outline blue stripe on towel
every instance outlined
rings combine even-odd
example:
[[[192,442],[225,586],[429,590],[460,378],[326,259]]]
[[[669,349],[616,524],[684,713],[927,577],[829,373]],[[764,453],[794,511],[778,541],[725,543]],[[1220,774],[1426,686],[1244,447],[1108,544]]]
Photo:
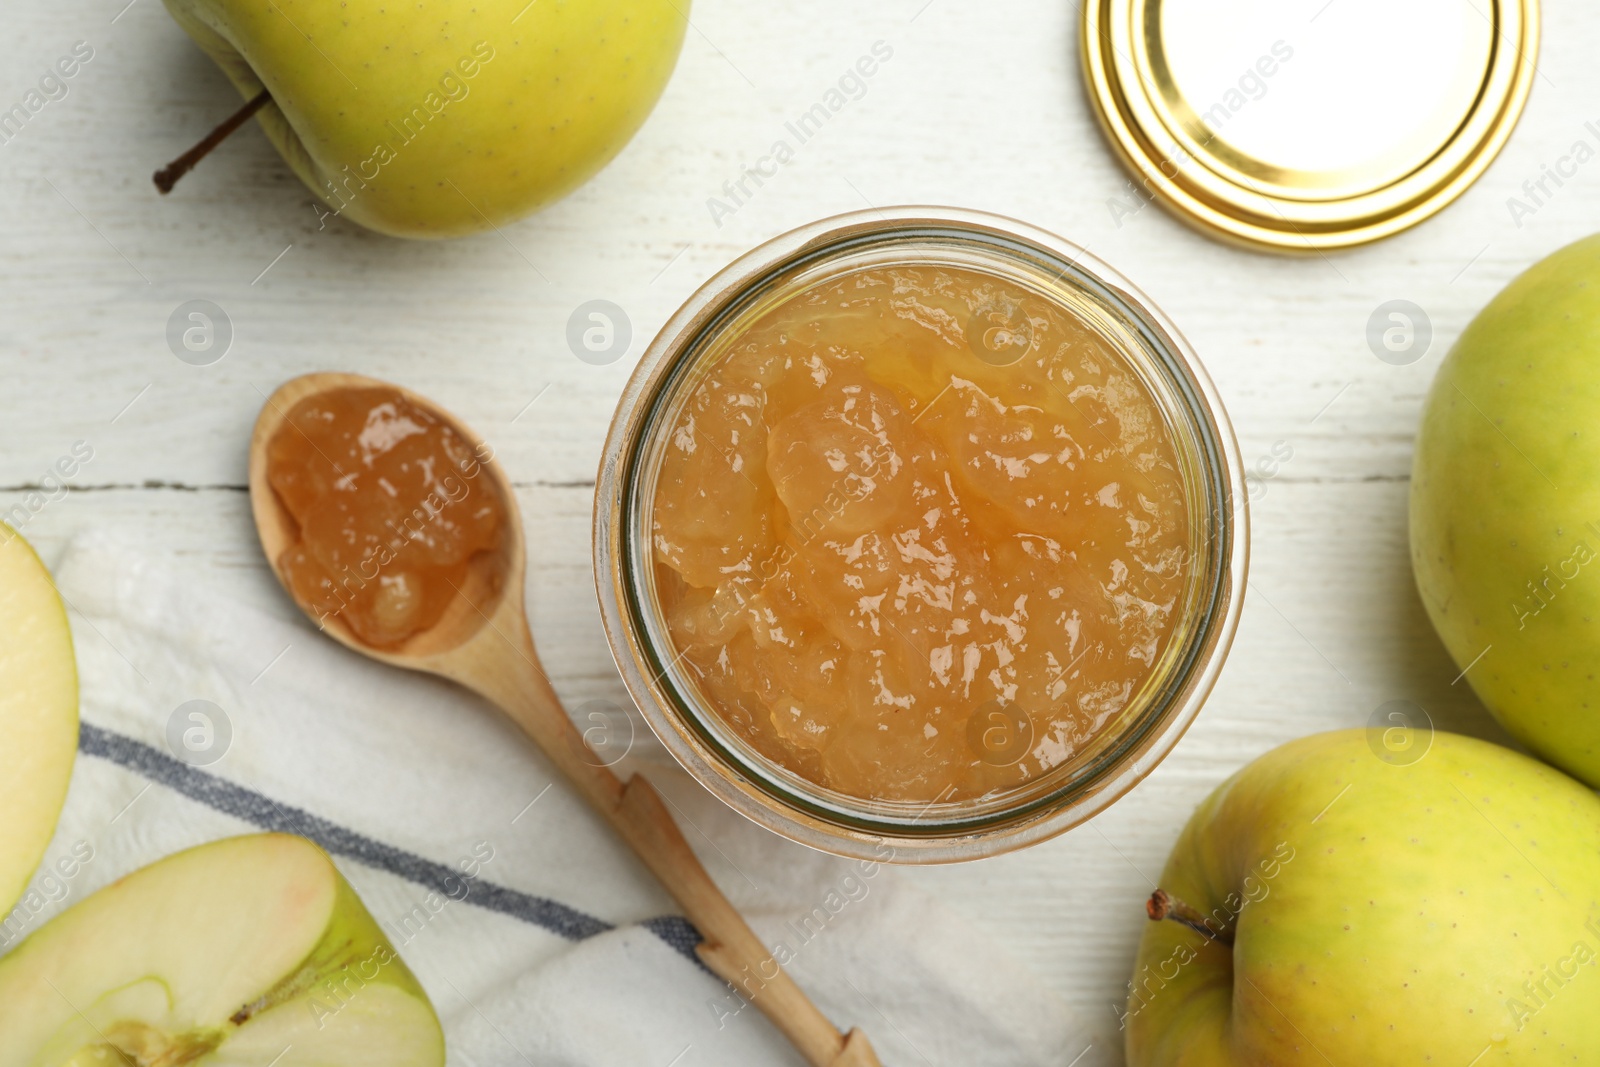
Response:
[[[199,803],[266,830],[298,834],[315,842],[326,851],[390,873],[447,896],[461,885],[455,869],[404,851],[188,765],[141,741],[83,722],[80,727],[79,748],[83,753],[110,761]],[[483,908],[516,918],[571,940],[580,940],[615,929],[612,924],[559,902],[479,880],[465,900]],[[697,965],[701,964],[693,949],[702,941],[699,932],[682,916],[661,916],[640,924]]]

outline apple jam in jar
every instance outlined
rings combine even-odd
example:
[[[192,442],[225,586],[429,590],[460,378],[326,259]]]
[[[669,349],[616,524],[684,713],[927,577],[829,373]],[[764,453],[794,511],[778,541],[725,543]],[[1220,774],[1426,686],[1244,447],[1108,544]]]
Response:
[[[927,859],[987,854],[1062,830],[1126,791],[1176,740],[1208,690],[1232,631],[1245,556],[1238,459],[1219,403],[1177,335],[1119,279],[1061,240],[989,216],[909,209],[840,218],[779,239],[716,278],[658,337],[624,398],[601,471],[596,529],[603,609],[625,678],[664,742],[711,789],[770,828],[833,851]]]

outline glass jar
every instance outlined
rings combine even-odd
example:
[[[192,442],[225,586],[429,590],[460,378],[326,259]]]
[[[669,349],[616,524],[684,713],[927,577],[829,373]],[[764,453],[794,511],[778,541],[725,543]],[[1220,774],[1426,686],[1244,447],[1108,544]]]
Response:
[[[997,854],[1051,837],[1093,816],[1140,782],[1172,748],[1199,711],[1221,668],[1242,606],[1249,546],[1245,482],[1236,442],[1216,391],[1187,344],[1163,315],[1123,278],[1069,241],[1009,219],[961,209],[911,207],[851,213],[811,224],[772,240],[736,260],[693,295],[656,336],[626,387],[610,428],[597,481],[593,536],[598,593],[607,637],[630,694],[666,748],[705,787],[754,822],[803,844],[844,856],[902,862],[948,862]],[[673,647],[657,592],[652,540],[655,481],[672,428],[700,380],[750,324],[797,293],[851,271],[899,266],[967,268],[1054,302],[1088,324],[1139,376],[1166,422],[1178,462],[1190,526],[1182,606],[1164,648],[1122,710],[1083,747],[1036,779],[980,797],[931,803],[863,799],[820,786],[761,754],[709,704]]]

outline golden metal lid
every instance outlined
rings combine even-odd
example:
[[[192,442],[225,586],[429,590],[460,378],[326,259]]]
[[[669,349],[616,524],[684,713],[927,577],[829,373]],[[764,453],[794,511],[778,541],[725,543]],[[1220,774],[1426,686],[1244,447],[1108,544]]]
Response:
[[[1188,223],[1225,240],[1282,251],[1319,251],[1375,241],[1417,224],[1454,200],[1487,168],[1515,126],[1529,92],[1538,54],[1539,0],[1084,0],[1082,42],[1085,77],[1105,131],[1134,176],[1134,196],[1162,201]]]

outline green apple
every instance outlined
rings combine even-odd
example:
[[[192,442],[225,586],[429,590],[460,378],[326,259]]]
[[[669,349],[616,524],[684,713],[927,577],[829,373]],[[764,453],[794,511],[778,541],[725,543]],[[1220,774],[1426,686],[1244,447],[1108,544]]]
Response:
[[[1599,235],[1560,250],[1516,279],[1478,315],[1443,362],[1426,403],[1415,454],[1410,507],[1411,554],[1422,601],[1445,645],[1483,702],[1516,738],[1547,760],[1600,787],[1600,457],[1600,247]]]
[[[1125,1016],[1128,1067],[1313,1067],[1396,1064],[1478,1067],[1600,1063],[1600,844],[1600,800],[1581,784],[1530,758],[1485,742],[1444,733],[1425,738],[1410,730],[1411,752],[1396,760],[1394,738],[1352,730],[1306,737],[1270,752],[1235,774],[1200,806],[1180,835],[1162,875],[1162,886],[1197,923],[1153,922],[1145,926]]]
[[[6,914],[22,894],[51,839],[66,793],[76,754],[78,726],[78,689],[74,649],[66,612],[49,574],[28,543],[10,527],[0,522],[0,738],[0,848],[0,938],[5,932]]]
[[[236,1067],[439,1067],[445,1062],[442,1031],[426,995],[327,855],[302,837],[261,833],[223,840],[178,853],[115,882],[48,922],[0,962],[0,1067],[179,1067],[190,1064]]]
[[[422,0],[405,4],[376,0],[164,0],[170,13],[249,100],[266,88],[272,100],[259,114],[264,130],[291,167],[332,212],[389,235],[428,238],[469,233],[508,223],[578,187],[618,153],[644,121],[669,79],[684,37],[690,0]]]

